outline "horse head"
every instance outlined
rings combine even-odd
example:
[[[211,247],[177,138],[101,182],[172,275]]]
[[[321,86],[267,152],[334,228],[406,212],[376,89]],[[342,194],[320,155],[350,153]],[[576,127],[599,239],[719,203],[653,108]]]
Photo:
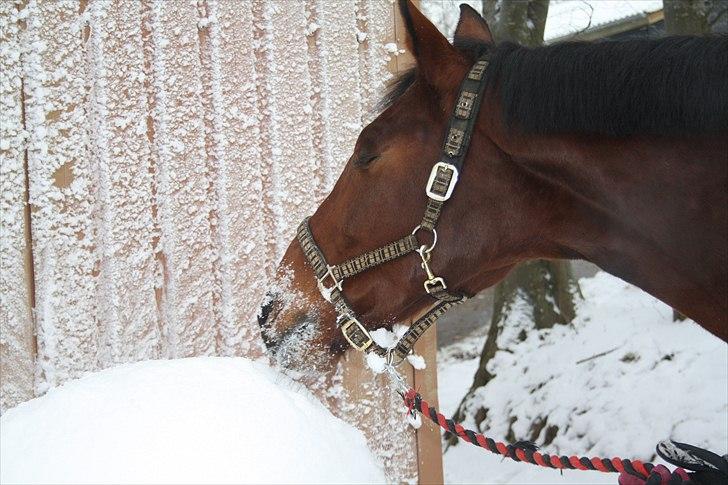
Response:
[[[488,26],[476,11],[464,5],[453,45],[410,2],[402,1],[399,6],[407,28],[407,46],[414,56],[417,66],[398,80],[383,112],[362,131],[337,183],[309,221],[311,234],[329,263],[339,263],[412,233],[419,223],[428,200],[425,190],[431,170],[441,151],[446,129],[461,83],[476,59],[493,42]],[[484,103],[476,123],[464,172],[458,181],[457,195],[447,202],[437,227],[437,246],[431,253],[431,271],[445,280],[450,290],[473,294],[503,277],[515,262],[509,249],[518,245],[518,231],[510,231],[510,240],[485,237],[505,232],[495,226],[508,224],[507,212],[513,212],[513,197],[508,207],[495,203],[510,184],[503,180],[510,172],[498,168],[504,156],[489,137],[488,105]],[[279,287],[263,310],[260,320],[266,342],[284,365],[314,369],[327,365],[346,345],[337,329],[335,309],[321,295],[312,269],[298,241],[294,240],[287,249],[277,272]],[[421,259],[414,254],[391,261],[346,280],[342,285],[342,292],[366,328],[388,327],[395,323],[409,320],[432,307],[433,298],[423,290],[424,273]],[[417,240],[427,246],[433,245],[434,232],[417,230]],[[489,217],[483,217],[482,206],[491,206]],[[475,265],[475,261],[488,261],[487,266]],[[488,159],[488,166],[479,162]]]

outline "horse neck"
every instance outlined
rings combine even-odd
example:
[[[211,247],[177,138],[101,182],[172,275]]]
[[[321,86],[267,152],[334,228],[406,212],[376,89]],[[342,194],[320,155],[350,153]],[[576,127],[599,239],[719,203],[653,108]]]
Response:
[[[728,312],[726,272],[728,264],[727,238],[726,154],[728,147],[725,137],[702,136],[689,138],[644,136],[635,136],[618,139],[594,136],[504,138],[502,149],[509,155],[515,170],[519,170],[535,201],[547,194],[553,200],[540,202],[555,207],[559,214],[549,218],[548,227],[539,229],[539,236],[545,234],[548,241],[542,248],[542,257],[584,258],[611,273],[638,286],[693,318],[724,339],[728,338],[726,316]],[[536,226],[543,221],[531,221]]]

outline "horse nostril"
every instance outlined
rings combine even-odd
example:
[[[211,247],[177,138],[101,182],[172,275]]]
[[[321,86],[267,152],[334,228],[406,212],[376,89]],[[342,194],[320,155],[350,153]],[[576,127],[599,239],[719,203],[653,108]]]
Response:
[[[258,323],[261,327],[265,326],[271,314],[276,300],[275,296],[268,294],[266,297],[266,303],[263,304],[260,309],[257,316]]]
[[[275,314],[280,307],[280,302],[275,294],[268,293],[266,296],[266,302],[261,307],[257,317],[258,323],[261,330],[261,336],[266,346],[269,350],[273,350],[276,347],[277,343],[272,335],[271,325],[275,319]]]

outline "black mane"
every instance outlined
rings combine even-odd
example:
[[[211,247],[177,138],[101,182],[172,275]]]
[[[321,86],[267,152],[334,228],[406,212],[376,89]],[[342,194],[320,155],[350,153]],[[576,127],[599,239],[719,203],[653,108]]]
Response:
[[[634,134],[678,134],[718,132],[728,132],[728,36],[714,37],[672,37],[656,40],[640,40],[568,43],[536,48],[526,48],[511,44],[459,46],[473,52],[491,49],[491,61],[486,73],[488,85],[495,90],[502,103],[503,115],[507,127],[529,133],[544,134],[567,133],[589,133],[619,136]],[[387,108],[416,80],[416,71],[408,71],[395,80],[379,107]]]
[[[384,96],[377,105],[377,111],[380,112],[385,110],[391,106],[398,98],[402,96],[407,89],[416,81],[417,75],[417,70],[414,68],[410,68],[391,80],[388,84]]]
[[[674,37],[657,40],[637,40],[591,43],[567,43],[531,49],[505,43],[493,49],[491,64],[487,71],[489,83],[495,88],[502,102],[506,125],[531,133],[596,133],[609,135],[698,133],[728,131],[728,36],[710,38]]]

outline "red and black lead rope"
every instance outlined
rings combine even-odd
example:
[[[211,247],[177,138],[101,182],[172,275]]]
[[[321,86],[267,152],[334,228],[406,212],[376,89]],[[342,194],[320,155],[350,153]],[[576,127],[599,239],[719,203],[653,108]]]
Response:
[[[412,388],[402,395],[409,410],[416,410],[442,428],[467,442],[485,449],[491,452],[518,461],[555,469],[568,469],[591,470],[609,473],[626,473],[644,479],[648,478],[654,467],[653,463],[644,463],[638,460],[622,459],[618,457],[611,458],[566,456],[543,454],[537,451],[535,445],[527,442],[519,442],[512,444],[499,442],[468,429],[439,413],[432,407]]]

